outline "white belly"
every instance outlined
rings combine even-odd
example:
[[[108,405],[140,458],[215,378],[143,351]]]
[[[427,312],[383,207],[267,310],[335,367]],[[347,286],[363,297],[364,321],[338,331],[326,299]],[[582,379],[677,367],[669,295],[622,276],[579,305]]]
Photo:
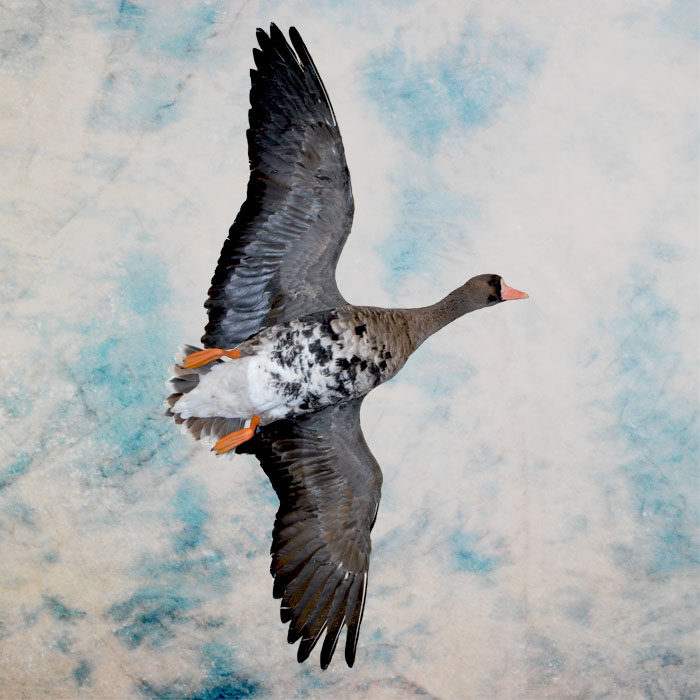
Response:
[[[272,327],[240,346],[243,357],[218,363],[207,372],[200,375],[199,384],[177,401],[172,410],[185,419],[192,417],[206,418],[215,417],[248,419],[255,415],[259,416],[262,425],[284,418],[297,416],[320,410],[328,405],[362,396],[382,381],[391,377],[399,369],[395,361],[389,368],[380,351],[373,348],[365,334],[352,327],[333,326],[333,321],[325,325],[312,315],[280,326]]]
[[[299,409],[309,391],[322,395],[325,385],[320,376],[311,378],[300,374],[297,367],[282,367],[263,349],[256,354],[216,364],[209,372],[201,375],[198,385],[179,399],[173,408],[183,418],[198,417],[202,418],[216,417],[249,419],[254,415],[260,416],[260,423],[264,425],[285,417],[307,412]],[[289,391],[290,387],[299,387],[298,391]]]
[[[269,374],[263,367],[264,361],[260,355],[253,355],[217,364],[209,372],[201,375],[197,386],[178,400],[173,409],[183,418],[200,417],[250,418],[254,415],[260,415],[262,425],[277,419],[267,417],[271,410],[278,414],[280,408],[284,412],[278,392],[271,384]]]

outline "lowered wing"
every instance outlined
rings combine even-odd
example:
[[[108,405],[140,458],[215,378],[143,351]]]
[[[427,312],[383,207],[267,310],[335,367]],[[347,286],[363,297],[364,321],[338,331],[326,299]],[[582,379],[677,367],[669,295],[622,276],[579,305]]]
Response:
[[[297,658],[302,663],[325,632],[320,658],[322,669],[330,663],[343,625],[347,627],[345,657],[349,666],[353,666],[366,593],[370,551],[370,534],[378,509],[382,479],[380,468],[367,446],[360,427],[359,415],[362,398],[351,402],[335,405],[303,418],[278,421],[258,429],[255,439],[241,446],[238,451],[254,452],[281,500],[273,532],[271,572],[275,580],[272,595],[282,599],[281,620],[289,623],[288,642],[300,641]]]
[[[349,174],[341,138],[333,110],[318,72],[296,28],[290,28],[291,47],[277,27],[272,23],[269,36],[259,28],[257,35],[260,48],[253,51],[256,68],[251,71],[251,82],[248,141],[251,172],[246,199],[230,230],[222,250],[205,305],[209,318],[202,341],[205,347],[233,348],[263,328],[302,315],[346,303],[336,287],[335,272],[337,261],[351,227],[354,207]]]

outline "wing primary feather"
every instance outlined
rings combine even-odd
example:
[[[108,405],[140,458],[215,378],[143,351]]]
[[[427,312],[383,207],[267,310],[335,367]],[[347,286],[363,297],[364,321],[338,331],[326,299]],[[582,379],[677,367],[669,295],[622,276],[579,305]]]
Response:
[[[320,656],[320,665],[323,670],[327,668],[331,661],[334,654],[343,624],[345,620],[344,616],[341,616],[338,620],[326,633]]]
[[[302,67],[299,59],[290,48],[281,30],[273,23],[270,24],[270,40],[275,50],[285,64],[287,64],[289,59],[291,58],[297,66]]]
[[[282,598],[287,580],[277,575],[276,576],[273,570],[274,581],[273,586],[273,598],[278,599]]]
[[[316,613],[305,627],[305,634],[300,644],[298,655],[299,660],[305,660],[315,646],[329,622],[329,618],[328,614],[333,600],[333,596],[342,578],[335,571],[329,577],[322,592],[318,597],[316,601]]]
[[[304,569],[295,579],[290,582],[286,589],[282,601],[295,611],[302,596],[306,585],[309,583],[315,572],[315,567],[311,564]]]
[[[322,669],[326,669],[331,660],[335,650],[340,632],[345,621],[345,603],[350,587],[347,580],[342,582],[336,589],[331,608],[328,616],[329,624],[321,651],[320,664]]]
[[[336,117],[330,100],[327,91],[313,60],[305,44],[296,28],[292,26],[289,30],[290,39],[295,50],[299,57],[304,68],[309,69],[320,86],[331,116],[333,125],[337,125]]]
[[[323,594],[326,584],[333,573],[334,566],[325,565],[318,568],[311,579],[308,583],[301,597],[294,610],[294,619],[290,627],[288,635],[291,644],[302,635],[308,624],[313,625],[315,617],[314,613],[318,603],[319,596]],[[293,640],[290,638],[294,636]]]
[[[302,636],[302,631],[295,629],[294,624],[294,616],[292,613],[292,618],[290,626],[288,630],[287,641],[289,644],[293,644]]]
[[[288,622],[292,619],[293,612],[292,608],[283,604],[280,609],[280,614],[281,622],[286,624]]]
[[[297,660],[300,664],[307,659],[327,625],[327,619],[323,624],[318,632],[312,637],[304,638],[300,643],[297,652]]]
[[[346,661],[349,667],[353,666],[355,659],[357,644],[359,636],[359,631],[363,615],[366,597],[367,587],[367,575],[365,572],[360,579],[358,576],[358,582],[361,587],[359,595],[355,600],[353,605],[354,609],[351,609],[350,599],[348,602],[348,611],[350,615],[347,621],[347,634],[345,652]]]
[[[345,622],[348,628],[348,635],[346,639],[345,658],[350,667],[354,662],[354,656],[351,652],[349,633],[349,627],[361,592],[362,580],[362,576],[354,576],[347,597],[345,608]]]

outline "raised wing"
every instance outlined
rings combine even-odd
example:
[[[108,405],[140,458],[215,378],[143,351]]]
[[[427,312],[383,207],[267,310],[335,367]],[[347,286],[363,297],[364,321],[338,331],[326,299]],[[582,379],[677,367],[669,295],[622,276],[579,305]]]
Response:
[[[367,446],[360,427],[359,414],[362,398],[351,402],[335,405],[304,418],[279,421],[258,429],[255,439],[241,446],[237,451],[251,451],[258,457],[280,500],[273,534],[271,574],[275,577],[273,596],[282,599],[281,620],[289,623],[288,642],[294,643],[301,638],[297,656],[299,662],[304,662],[326,629],[320,657],[321,668],[326,668],[330,662],[343,626],[347,627],[345,657],[349,666],[353,666],[366,593],[370,551],[370,534],[378,509],[382,479],[380,468]]]
[[[251,172],[246,199],[230,230],[218,263],[206,303],[209,319],[202,342],[207,347],[234,347],[263,328],[307,313],[346,304],[335,283],[336,263],[351,227],[354,208],[350,179],[341,138],[333,110],[318,72],[296,28],[290,28],[291,48],[278,28],[272,24],[269,37],[261,28],[256,32],[260,48],[253,51],[256,69],[251,71],[251,82],[248,141]]]

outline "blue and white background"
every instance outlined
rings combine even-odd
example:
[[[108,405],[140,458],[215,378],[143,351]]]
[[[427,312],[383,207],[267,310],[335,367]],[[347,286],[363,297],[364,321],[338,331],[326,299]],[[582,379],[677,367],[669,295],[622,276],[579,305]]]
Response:
[[[0,7],[2,372],[0,453],[0,697],[240,698],[690,698],[698,696],[698,16],[692,0],[385,2],[284,1],[9,0]],[[271,595],[268,551],[277,498],[253,458],[218,460],[160,416],[168,367],[179,343],[198,341],[206,317],[202,305],[219,250],[245,192],[247,106],[254,28],[271,22],[299,27],[319,67],[341,123],[356,199],[355,227],[338,268],[340,289],[351,302],[404,306],[430,304],[474,274],[496,272],[531,298],[462,318],[425,343],[395,380],[372,393],[362,409],[364,432],[386,475],[356,668],[347,669],[339,655],[326,673],[313,660],[299,667]]]

